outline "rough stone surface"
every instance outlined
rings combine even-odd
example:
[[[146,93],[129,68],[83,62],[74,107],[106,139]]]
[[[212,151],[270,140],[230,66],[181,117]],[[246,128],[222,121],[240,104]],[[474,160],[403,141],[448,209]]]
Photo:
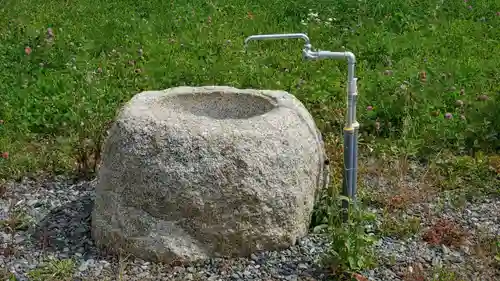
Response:
[[[111,251],[123,250],[143,259],[163,262],[204,260],[214,256],[247,256],[257,251],[281,249],[295,244],[298,239],[306,235],[317,189],[326,184],[328,176],[322,139],[310,114],[294,96],[282,91],[239,90],[234,87],[180,87],[159,91],[149,91],[138,94],[123,108],[109,133],[103,152],[103,161],[99,172],[95,203],[92,218],[92,232],[97,244]]]

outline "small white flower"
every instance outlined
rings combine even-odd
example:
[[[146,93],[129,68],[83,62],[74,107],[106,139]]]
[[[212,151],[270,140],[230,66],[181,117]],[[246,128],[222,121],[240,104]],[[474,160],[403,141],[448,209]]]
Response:
[[[312,12],[308,14],[308,17],[311,18],[318,18],[319,14],[318,13],[314,13]]]

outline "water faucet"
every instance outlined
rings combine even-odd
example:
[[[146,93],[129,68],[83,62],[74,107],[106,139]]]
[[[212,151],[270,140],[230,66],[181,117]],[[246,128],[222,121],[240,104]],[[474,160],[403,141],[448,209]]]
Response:
[[[357,180],[357,137],[359,124],[356,120],[357,88],[357,78],[355,78],[355,67],[356,59],[354,54],[350,52],[313,51],[309,38],[306,34],[298,33],[290,34],[274,34],[256,35],[250,36],[245,39],[245,50],[249,41],[254,40],[279,39],[289,39],[300,38],[304,40],[305,44],[302,52],[303,58],[308,60],[325,59],[346,59],[348,64],[347,85],[347,101],[346,124],[344,128],[344,166],[343,189],[343,195],[355,200],[356,196]],[[348,209],[348,202],[343,202],[344,209]]]

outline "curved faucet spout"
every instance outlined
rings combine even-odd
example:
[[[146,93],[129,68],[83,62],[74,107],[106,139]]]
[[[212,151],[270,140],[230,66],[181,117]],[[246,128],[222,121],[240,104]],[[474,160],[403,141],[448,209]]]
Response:
[[[247,48],[248,44],[249,41],[258,40],[279,39],[303,39],[305,42],[305,48],[310,51],[311,46],[309,37],[305,34],[301,33],[292,33],[290,34],[269,34],[253,35],[246,38],[244,42],[245,49]]]

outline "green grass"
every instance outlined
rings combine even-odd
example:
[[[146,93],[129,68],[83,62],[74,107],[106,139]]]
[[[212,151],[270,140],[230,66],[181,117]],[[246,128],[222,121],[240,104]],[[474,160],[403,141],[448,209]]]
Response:
[[[9,152],[9,159],[0,159],[0,178],[14,178],[34,172],[64,173],[74,171],[81,156],[78,150],[86,139],[94,140],[102,134],[120,106],[138,92],[182,85],[230,85],[243,88],[281,89],[288,90],[302,100],[311,111],[325,134],[339,134],[343,123],[345,96],[346,63],[336,61],[303,62],[301,55],[302,42],[298,40],[252,43],[247,53],[242,50],[245,36],[262,33],[305,32],[312,38],[313,47],[329,50],[350,50],[358,56],[357,73],[359,79],[359,120],[362,124],[362,147],[371,144],[390,146],[407,154],[424,158],[439,151],[448,150],[458,153],[469,153],[481,150],[487,153],[497,152],[500,146],[500,120],[498,116],[500,85],[500,15],[500,1],[429,0],[411,1],[396,0],[382,1],[317,1],[307,0],[285,1],[238,0],[204,1],[189,5],[182,1],[99,1],[95,0],[55,1],[2,0],[0,8],[0,119],[5,121],[0,127],[0,152]],[[51,26],[55,36],[52,43],[46,42],[46,31]],[[309,9],[318,14],[319,21],[308,19]],[[428,76],[424,83],[419,77],[423,70]],[[26,45],[33,49],[30,55],[24,54]],[[449,121],[443,117],[448,112],[454,115]],[[489,100],[478,100],[479,95],[487,95]],[[458,98],[465,106],[456,106]],[[375,109],[367,112],[369,104]]]
[[[27,274],[30,279],[28,280],[39,281],[67,281],[71,280],[74,272],[76,268],[75,261],[71,259],[65,259],[61,260],[57,259],[50,259],[46,261],[40,266],[32,270]]]
[[[411,237],[417,233],[421,230],[421,222],[420,218],[416,217],[405,217],[398,213],[391,215],[384,211],[383,219],[379,228],[382,235],[399,239]]]

